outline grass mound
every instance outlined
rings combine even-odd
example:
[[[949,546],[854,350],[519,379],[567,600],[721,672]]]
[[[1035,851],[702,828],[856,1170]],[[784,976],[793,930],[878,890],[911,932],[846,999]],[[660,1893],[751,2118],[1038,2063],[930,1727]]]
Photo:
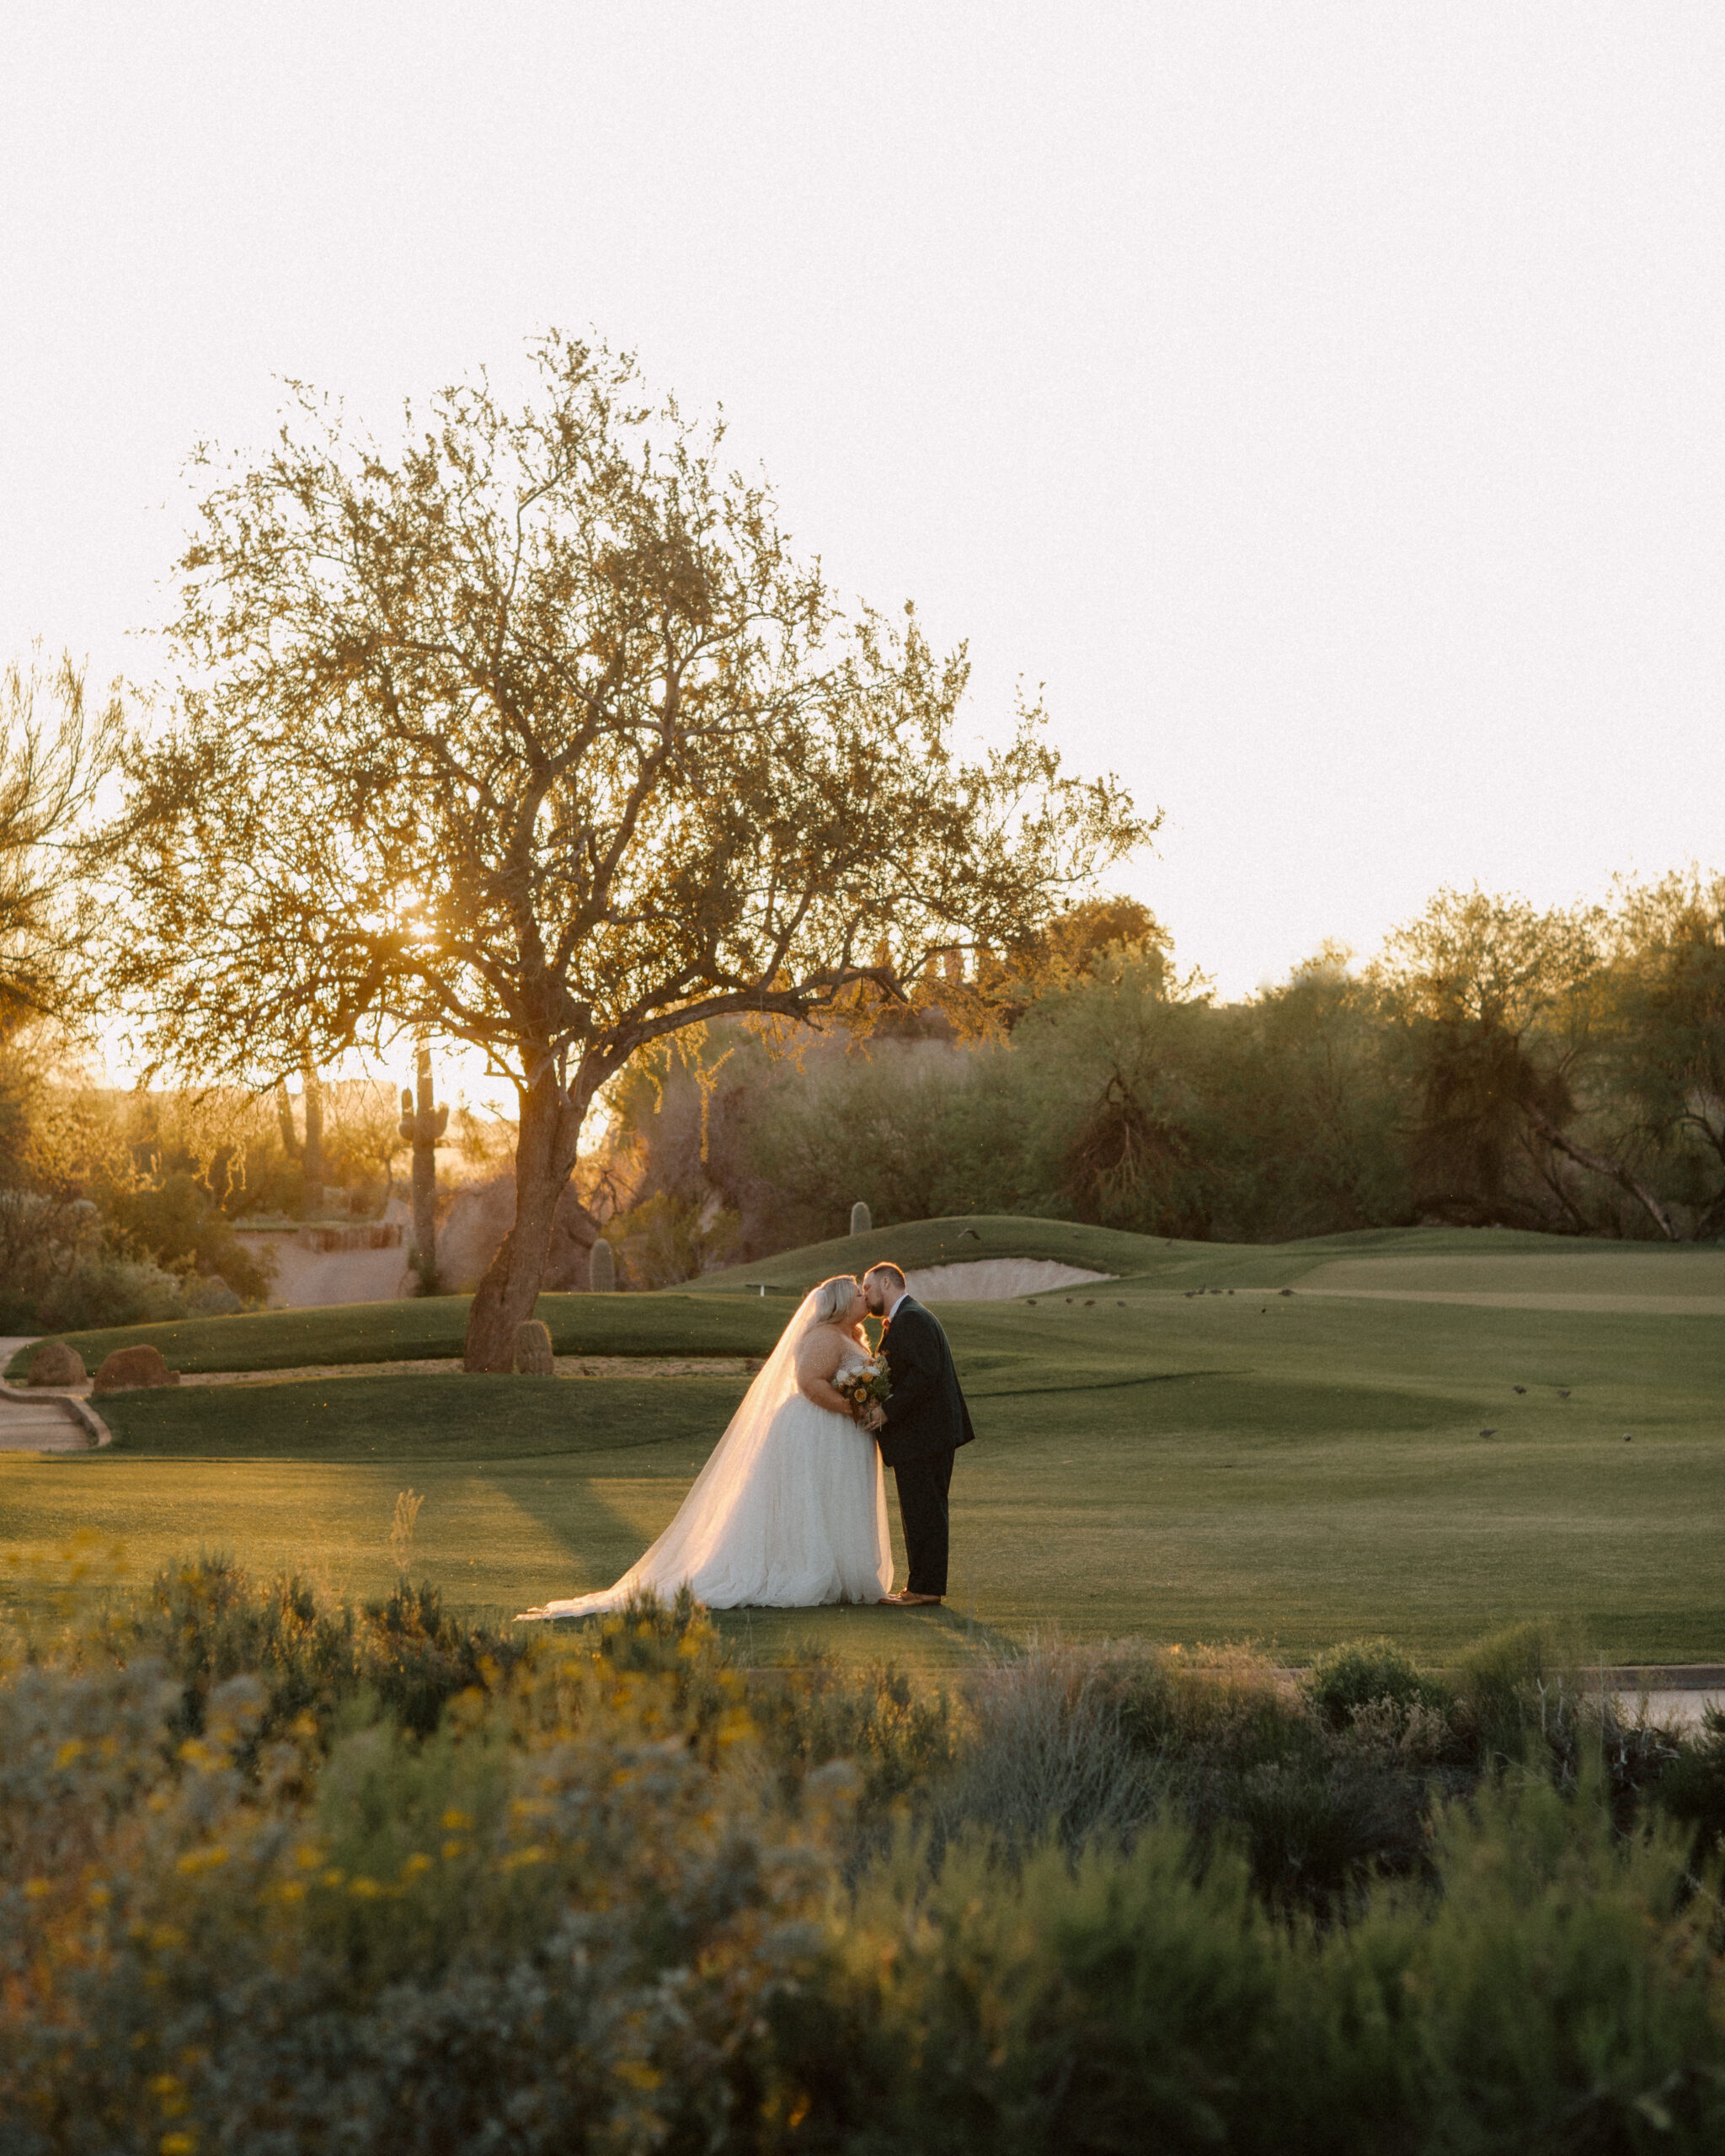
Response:
[[[541,1295],[537,1308],[558,1353],[612,1356],[764,1355],[785,1324],[785,1301],[838,1272],[859,1272],[885,1258],[914,1267],[1013,1258],[1047,1260],[1110,1276],[1109,1292],[1135,1300],[1144,1294],[1271,1292],[1302,1283],[1348,1293],[1477,1294],[1485,1301],[1517,1287],[1543,1294],[1596,1294],[1696,1299],[1725,1299],[1725,1252],[1649,1246],[1605,1251],[1594,1244],[1542,1235],[1438,1229],[1368,1230],[1279,1246],[1210,1244],[1151,1238],[1059,1220],[983,1215],[909,1223],[803,1247],[652,1294]],[[462,1351],[470,1297],[435,1298],[246,1314],[63,1334],[92,1369],[114,1348],[147,1343],[158,1347],[170,1367],[189,1374],[457,1357]],[[4,1374],[16,1382],[26,1377],[34,1345],[14,1354]]]
[[[1652,1244],[1603,1248],[1598,1242],[1530,1232],[1422,1227],[1359,1230],[1279,1245],[1231,1244],[1151,1237],[1072,1222],[1012,1215],[975,1215],[905,1223],[804,1247],[704,1277],[687,1286],[697,1295],[746,1294],[763,1284],[782,1292],[804,1291],[836,1272],[857,1272],[887,1259],[911,1268],[1012,1258],[1049,1261],[1108,1275],[1132,1290],[1169,1293],[1213,1286],[1276,1289],[1323,1277],[1346,1286],[1454,1289],[1477,1283],[1487,1291],[1517,1285],[1590,1293],[1597,1284],[1630,1293],[1712,1296],[1725,1293],[1725,1252]]]
[[[785,1291],[804,1292],[836,1273],[860,1273],[876,1262],[892,1261],[907,1268],[1007,1258],[1045,1260],[1112,1275],[1137,1274],[1152,1269],[1162,1251],[1198,1247],[1067,1221],[1013,1215],[975,1215],[905,1223],[810,1245],[706,1276],[689,1285],[698,1294],[745,1294],[761,1283]]]
[[[291,1369],[312,1365],[460,1357],[462,1350],[471,1298],[452,1296],[250,1313],[65,1334],[92,1371],[115,1348],[147,1343],[158,1348],[170,1368],[189,1374]],[[785,1323],[782,1308],[716,1303],[682,1293],[650,1295],[542,1294],[535,1313],[551,1330],[554,1353],[600,1356],[761,1356],[768,1351]],[[27,1374],[35,1343],[13,1355],[5,1375],[16,1382]]]

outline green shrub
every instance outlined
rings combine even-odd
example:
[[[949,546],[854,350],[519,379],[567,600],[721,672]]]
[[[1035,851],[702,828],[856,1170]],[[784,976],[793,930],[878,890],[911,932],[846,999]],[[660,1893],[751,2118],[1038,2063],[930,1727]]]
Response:
[[[757,1672],[750,1694],[750,1710],[776,1766],[785,1801],[795,1804],[810,1774],[836,1759],[852,1763],[860,1775],[855,1812],[858,1829],[873,1837],[901,1801],[924,1790],[952,1766],[960,1738],[953,1705],[944,1689],[928,1689],[895,1665],[857,1670],[822,1654],[809,1653],[783,1671]]]
[[[1445,1815],[1434,1846],[1445,1892],[1384,1886],[1350,1924],[1320,1935],[1298,1922],[1279,1925],[1256,1907],[1244,1864],[1220,1854],[1199,1870],[1171,1822],[1149,1827],[1127,1852],[1097,1846],[1073,1865],[1052,1847],[1004,1872],[982,1844],[957,1845],[932,1886],[905,1852],[866,1879],[835,1939],[823,1983],[781,1999],[774,2015],[778,2060],[802,2116],[798,2146],[858,2151],[902,2147],[927,2156],[1226,2148],[1241,2156],[1472,2151],[1558,2156],[1573,2150],[1707,2149],[1725,2127],[1725,2032],[1712,2008],[1705,1912],[1681,1908],[1681,1867],[1667,1840],[1621,1844],[1600,1809],[1528,1782]]]
[[[9,1800],[0,1862],[0,2113],[16,2156],[78,2150],[633,2150],[749,2146],[759,2101],[762,2005],[816,1963],[825,1874],[805,1838],[775,1817],[748,1764],[745,1717],[702,1754],[678,1716],[676,1676],[553,1647],[505,1694],[463,1693],[435,1735],[417,1739],[391,1719],[336,1737],[326,1763],[284,1741],[265,1748],[254,1780],[238,1770],[235,1747],[255,1738],[264,1688],[243,1677],[211,1689],[202,1740],[167,1742],[182,1695],[158,1668],[27,1670],[0,1691],[0,1787]]]
[[[1520,1759],[1525,1753],[1529,1733],[1564,1691],[1566,1672],[1573,1670],[1576,1658],[1545,1621],[1529,1620],[1487,1635],[1463,1652],[1455,1674],[1461,1716],[1482,1761]]]
[[[1247,1655],[1193,1672],[1172,1652],[1044,1648],[984,1673],[956,1703],[892,1670],[866,1676],[815,1662],[749,1685],[687,1596],[514,1645],[451,1619],[425,1589],[354,1609],[208,1561],[167,1572],[142,1607],[44,1659],[0,1670],[0,2120],[6,2156],[1057,2156],[1225,2148],[1242,2156],[1567,2156],[1570,2151],[1709,2153],[1725,2143],[1725,2038],[1712,1895],[1695,1892],[1682,1832],[1648,1816],[1619,1832],[1602,1748],[1567,1774],[1549,1745],[1449,1805],[1414,1758],[1424,1707],[1358,1706],[1340,1730]],[[1685,1752],[1695,1801],[1717,1801],[1725,1716]],[[1418,1819],[1425,1860],[1388,1880],[1381,1853]],[[1323,1872],[1346,1885],[1347,1923],[1318,1924]],[[1374,1813],[1386,1790],[1424,1810]],[[1274,1851],[1303,1851],[1290,1888]]]
[[[955,1845],[935,1882],[919,1891],[912,1865],[883,1865],[861,1887],[819,1988],[781,1998],[775,2014],[776,2052],[802,2117],[798,2145],[830,2150],[914,2149],[919,2156],[1053,2156],[1066,2151],[1191,2150],[1267,2146],[1237,2132],[1273,2086],[1278,2115],[1289,2126],[1277,2063],[1288,2047],[1280,1941],[1252,1912],[1242,1867],[1219,1862],[1194,1879],[1181,1837],[1168,1825],[1145,1831],[1130,1852],[1097,1849],[1073,1863],[1048,1844],[1005,1875],[980,1840]]]
[[[109,1620],[101,1641],[109,1652],[129,1660],[154,1657],[180,1688],[171,1728],[179,1739],[202,1736],[211,1691],[243,1673],[260,1686],[259,1710],[239,1758],[248,1767],[262,1748],[307,1717],[325,1737],[346,1710],[363,1699],[415,1734],[430,1734],[449,1700],[465,1691],[504,1684],[533,1648],[519,1636],[500,1636],[449,1617],[435,1588],[402,1581],[385,1602],[327,1609],[306,1582],[288,1575],[256,1584],[231,1559],[217,1555],[166,1569],[130,1609]]]
[[[1446,1687],[1418,1670],[1409,1658],[1390,1639],[1378,1638],[1343,1643],[1318,1656],[1307,1675],[1304,1689],[1331,1729],[1345,1729],[1359,1710],[1388,1701],[1403,1720],[1417,1705],[1442,1714],[1452,1702]]]
[[[127,1246],[156,1263],[185,1276],[216,1277],[244,1304],[260,1305],[269,1292],[269,1274],[258,1258],[242,1243],[209,1190],[191,1174],[179,1170],[129,1190],[109,1192],[104,1209]]]
[[[1692,1741],[1675,1748],[1657,1783],[1661,1806],[1672,1819],[1690,1828],[1694,1835],[1691,1868],[1698,1873],[1717,1857],[1725,1841],[1725,1710],[1712,1705],[1704,1710],[1701,1734]]]
[[[1427,1713],[1375,1721],[1368,1711],[1338,1734],[1263,1659],[1244,1652],[1192,1663],[1174,1652],[1126,1646],[1044,1648],[985,1669],[966,1686],[964,1726],[949,1768],[916,1803],[935,1865],[948,1844],[982,1833],[998,1858],[1017,1863],[1052,1836],[1071,1855],[1097,1840],[1127,1848],[1160,1817],[1177,1820],[1206,1861],[1225,1849],[1243,1854],[1253,1888],[1269,1904],[1330,1918],[1351,1904],[1375,1875],[1418,1871],[1426,1861],[1432,1801],[1459,1779],[1438,1769],[1447,1726]]]
[[[37,1307],[37,1321],[43,1330],[56,1332],[159,1321],[181,1315],[180,1283],[152,1262],[124,1257],[99,1246],[84,1251],[45,1289]]]
[[[740,1239],[738,1217],[729,1210],[681,1200],[667,1192],[658,1192],[609,1224],[606,1233],[615,1258],[620,1258],[630,1288],[651,1290],[670,1287],[731,1262]]]
[[[1160,1732],[1157,1660],[1132,1648],[1052,1648],[996,1663],[967,1686],[965,1742],[930,1801],[934,1854],[980,1830],[998,1850],[1017,1859],[1053,1838],[1071,1854],[1099,1837],[1124,1845],[1156,1816],[1168,1794]]]

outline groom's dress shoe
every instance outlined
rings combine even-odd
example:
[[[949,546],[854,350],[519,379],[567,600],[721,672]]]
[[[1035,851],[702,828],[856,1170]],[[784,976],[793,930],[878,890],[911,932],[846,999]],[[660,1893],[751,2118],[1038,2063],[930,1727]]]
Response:
[[[943,1599],[941,1596],[915,1593],[905,1590],[889,1594],[883,1598],[883,1606],[904,1607],[923,1606],[940,1606]]]

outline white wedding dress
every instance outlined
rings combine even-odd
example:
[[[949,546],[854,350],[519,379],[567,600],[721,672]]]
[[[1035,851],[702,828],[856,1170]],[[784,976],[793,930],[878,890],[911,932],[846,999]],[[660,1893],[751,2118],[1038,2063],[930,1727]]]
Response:
[[[632,1596],[652,1592],[668,1600],[686,1584],[697,1600],[711,1608],[803,1607],[841,1602],[874,1604],[890,1589],[893,1571],[883,1470],[877,1444],[846,1414],[819,1406],[798,1390],[795,1369],[797,1348],[814,1319],[813,1294],[800,1305],[669,1527],[628,1572],[608,1589],[546,1604],[522,1614],[528,1619],[581,1617],[622,1608]],[[869,1358],[860,1346],[846,1353],[839,1371],[858,1367]]]

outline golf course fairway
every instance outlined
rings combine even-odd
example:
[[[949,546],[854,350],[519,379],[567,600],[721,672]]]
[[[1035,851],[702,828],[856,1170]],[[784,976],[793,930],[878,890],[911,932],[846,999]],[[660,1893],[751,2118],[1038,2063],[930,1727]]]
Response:
[[[1202,1643],[1249,1639],[1294,1662],[1342,1638],[1385,1633],[1433,1662],[1491,1627],[1527,1616],[1557,1620],[1580,1653],[1610,1662],[1725,1660],[1725,1253],[1448,1230],[1388,1231],[1272,1248],[1162,1243],[1048,1222],[919,1223],[783,1257],[663,1296],[543,1298],[563,1353],[734,1359],[702,1374],[525,1377],[462,1377],[453,1367],[462,1308],[456,1300],[219,1319],[179,1329],[185,1369],[340,1368],[343,1374],[112,1395],[99,1403],[115,1444],[91,1454],[0,1456],[0,1593],[38,1614],[142,1580],[174,1557],[222,1549],[256,1571],[296,1570],[337,1593],[380,1593],[395,1575],[388,1533],[398,1491],[423,1493],[411,1563],[458,1605],[497,1614],[609,1582],[668,1521],[748,1381],[742,1357],[762,1353],[807,1278],[898,1250],[908,1264],[1040,1255],[1124,1277],[1012,1302],[940,1305],[980,1434],[954,1473],[952,1591],[944,1610],[734,1612],[724,1627],[755,1659],[772,1660],[809,1641],[842,1653],[949,1662],[1038,1634]],[[441,1366],[401,1372],[363,1364],[442,1356]]]

